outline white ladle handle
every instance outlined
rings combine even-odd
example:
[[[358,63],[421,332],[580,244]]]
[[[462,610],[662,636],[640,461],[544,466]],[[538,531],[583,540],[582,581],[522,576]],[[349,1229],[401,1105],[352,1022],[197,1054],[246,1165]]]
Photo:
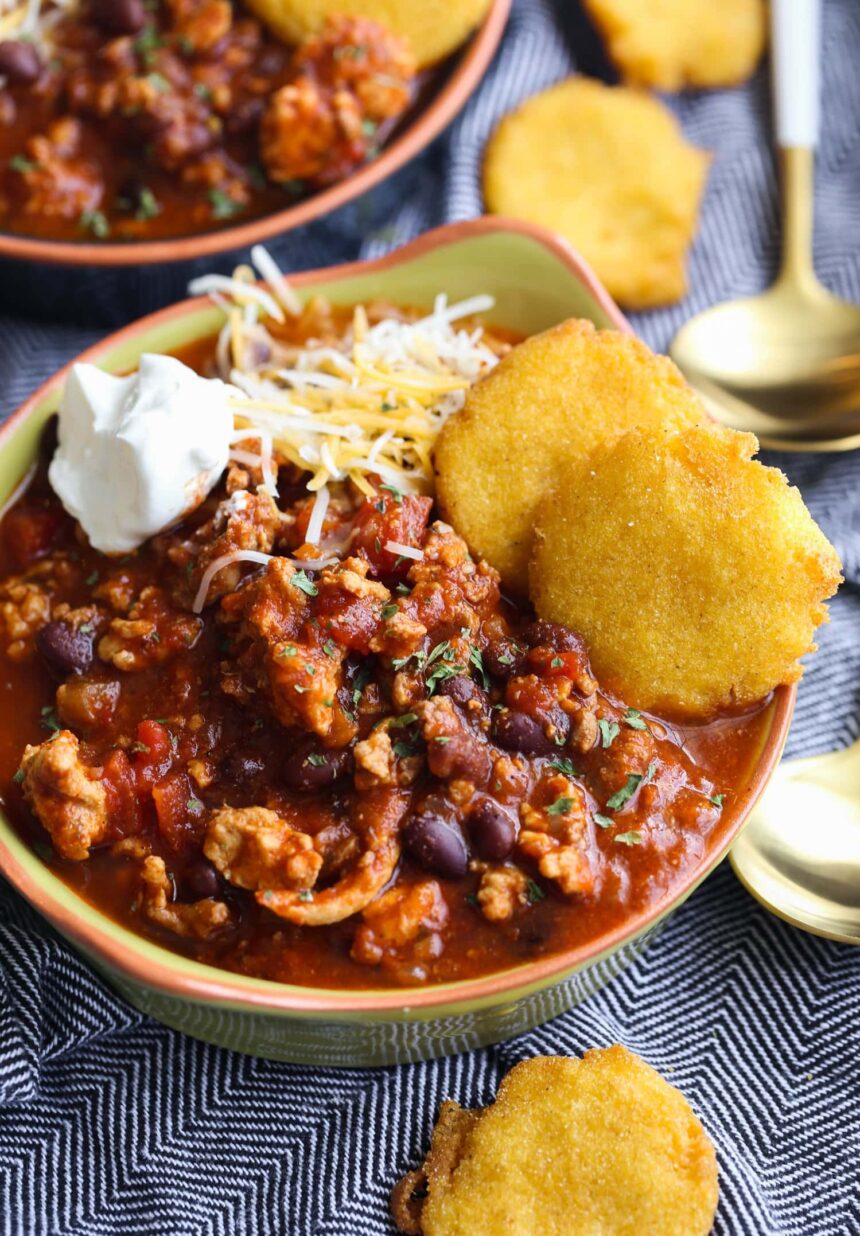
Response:
[[[777,141],[781,148],[814,148],[817,143],[819,124],[819,85],[821,0],[771,0],[772,67]]]

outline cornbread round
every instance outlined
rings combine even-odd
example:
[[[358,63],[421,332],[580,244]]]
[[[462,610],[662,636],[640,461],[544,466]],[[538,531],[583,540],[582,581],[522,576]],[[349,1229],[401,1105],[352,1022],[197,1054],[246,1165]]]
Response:
[[[584,78],[571,78],[532,98],[502,120],[487,148],[484,166],[484,185],[487,208],[492,212],[524,219],[561,233],[586,258],[613,297],[630,308],[645,308],[675,301],[686,292],[685,255],[694,234],[710,156],[686,141],[673,114],[660,102],[632,88],[607,86]]]
[[[799,658],[814,649],[814,629],[828,618],[824,603],[841,582],[839,558],[807,511],[800,494],[779,471],[752,460],[759,444],[754,436],[715,426],[694,428],[675,434],[653,426],[635,430],[599,447],[540,504],[530,576],[532,596],[539,617],[568,624],[586,639],[595,672],[602,684],[638,708],[697,718],[758,701],[780,684],[796,681],[802,674]]]
[[[329,16],[365,17],[378,22],[394,33],[406,39],[414,54],[419,67],[427,67],[443,59],[459,47],[484,18],[490,7],[491,0],[460,0],[455,4],[442,0],[421,0],[420,4],[409,0],[248,0],[248,7],[271,28],[274,33],[290,44],[299,43],[309,35],[318,33]]]
[[[688,0],[585,0],[585,8],[605,41],[608,54],[619,70],[626,83],[675,92],[687,87],[718,87],[734,85],[745,80],[755,69],[765,45],[767,17],[764,0],[722,0],[716,4],[697,6],[694,17]]]
[[[676,430],[705,421],[700,401],[669,358],[656,355],[632,336],[616,331],[598,330],[588,321],[571,319],[516,346],[487,376],[468,391],[463,410],[447,422],[436,444],[437,498],[442,512],[464,537],[474,553],[496,566],[509,589],[525,594],[536,506],[564,469],[587,455],[602,440],[642,424],[665,425]]]
[[[501,1084],[497,1099],[465,1134],[457,1163],[449,1176],[432,1182],[420,1219],[423,1236],[535,1236],[591,1236],[595,1233],[611,1233],[615,1236],[705,1236],[711,1229],[718,1198],[717,1164],[713,1145],[683,1095],[643,1061],[621,1046],[587,1052],[582,1060],[559,1057],[535,1057],[515,1066]]]

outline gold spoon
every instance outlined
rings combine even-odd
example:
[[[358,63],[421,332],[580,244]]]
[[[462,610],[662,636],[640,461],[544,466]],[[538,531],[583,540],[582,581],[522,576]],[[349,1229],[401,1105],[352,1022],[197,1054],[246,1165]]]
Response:
[[[730,858],[734,870],[747,889],[773,913],[808,932],[853,944],[860,944],[860,741],[841,751],[785,763],[778,767],[766,792],[731,851]]]
[[[691,319],[677,334],[670,348],[672,357],[699,392],[714,418],[734,428],[755,432],[766,446],[797,450],[844,450],[860,445],[860,308],[833,297],[816,279],[812,261],[813,166],[818,126],[818,83],[820,0],[772,0],[771,13],[775,117],[782,172],[783,218],[782,263],[775,284],[764,294],[719,305]]]

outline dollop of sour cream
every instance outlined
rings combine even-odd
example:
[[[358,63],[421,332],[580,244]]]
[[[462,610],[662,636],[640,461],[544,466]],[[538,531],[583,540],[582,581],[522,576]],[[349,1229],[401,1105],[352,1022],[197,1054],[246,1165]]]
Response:
[[[66,509],[80,523],[93,548],[110,555],[129,552],[197,507],[216,483],[227,464],[234,423],[229,401],[230,388],[220,380],[203,378],[174,357],[144,353],[138,371],[124,378],[111,375],[90,364],[75,364],[67,381],[59,411],[59,444],[49,468],[49,481]]]

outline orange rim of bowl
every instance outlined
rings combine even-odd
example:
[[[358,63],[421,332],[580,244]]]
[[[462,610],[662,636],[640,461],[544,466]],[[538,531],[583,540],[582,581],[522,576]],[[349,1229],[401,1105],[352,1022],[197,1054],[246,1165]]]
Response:
[[[720,833],[719,841],[679,886],[666,892],[656,903],[588,943],[485,976],[419,988],[337,990],[295,987],[269,980],[256,980],[212,967],[212,977],[181,973],[170,963],[189,960],[149,940],[164,958],[157,961],[130,953],[110,931],[116,924],[90,903],[85,903],[103,919],[105,926],[84,923],[31,873],[22,867],[0,834],[0,873],[60,931],[128,980],[170,996],[216,1004],[231,1004],[279,1014],[363,1016],[389,1012],[445,1010],[449,1006],[480,1003],[549,985],[638,937],[684,899],[725,857],[781,758],[798,690],[794,684],[774,691],[770,730],[748,784],[736,792]],[[442,246],[489,233],[505,232],[523,236],[544,247],[582,283],[617,329],[633,334],[632,329],[584,260],[563,239],[539,227],[514,220],[486,217],[443,226],[380,258],[300,273],[289,279],[296,287],[310,287],[320,282],[381,271],[416,258]],[[98,361],[104,353],[150,329],[210,305],[208,297],[203,296],[178,303],[138,320],[87,349],[50,378],[0,427],[0,451],[11,431],[63,383],[73,363]]]
[[[482,79],[504,34],[512,0],[493,0],[487,16],[475,33],[439,94],[416,117],[414,121],[373,160],[344,179],[303,202],[236,226],[195,235],[152,241],[99,244],[46,240],[0,231],[0,257],[20,259],[72,266],[121,267],[188,261],[241,248],[286,233],[337,210],[390,177],[433,141],[459,113]]]

